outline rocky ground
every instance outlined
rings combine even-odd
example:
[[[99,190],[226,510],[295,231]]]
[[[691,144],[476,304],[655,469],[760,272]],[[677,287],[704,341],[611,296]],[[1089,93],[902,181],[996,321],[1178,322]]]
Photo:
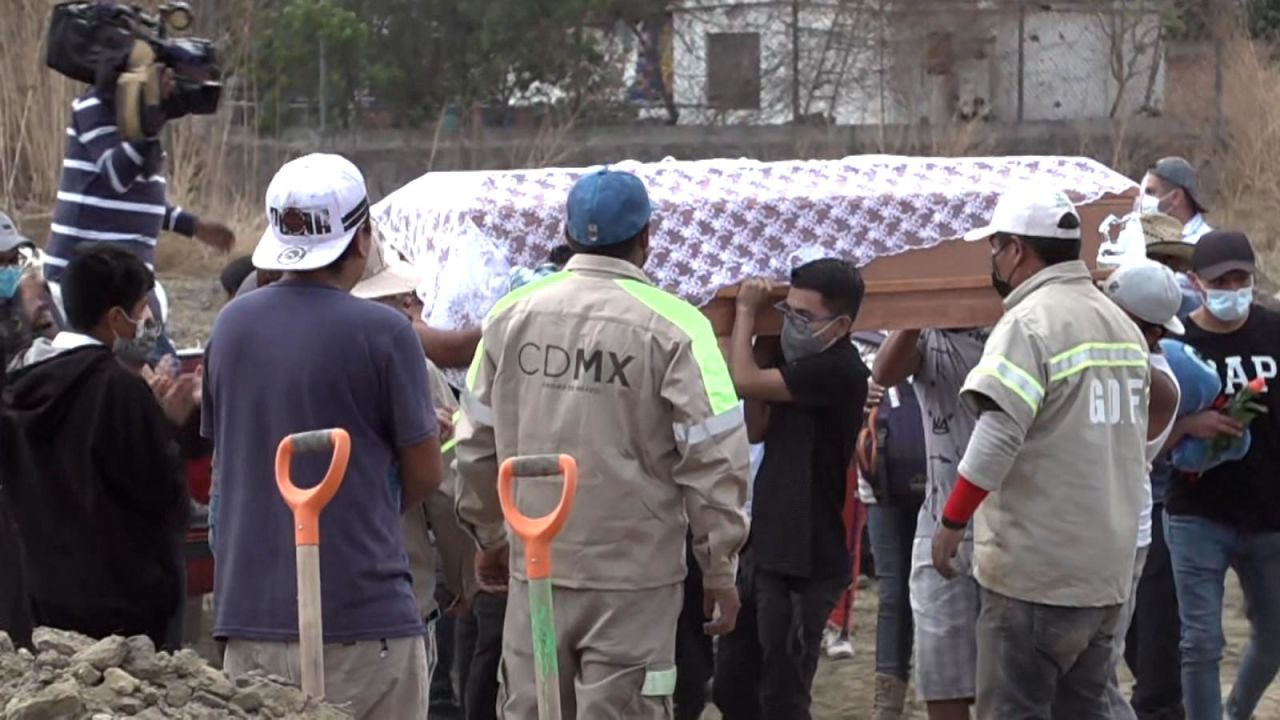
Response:
[[[876,617],[878,602],[874,583],[869,583],[859,591],[855,601],[856,632],[855,637],[856,654],[853,659],[838,661],[822,660],[814,683],[812,713],[814,720],[865,720],[872,716],[874,690]],[[1230,690],[1248,638],[1249,628],[1244,609],[1244,598],[1233,574],[1229,578],[1225,595],[1224,628],[1226,643],[1221,672],[1224,699]],[[1280,682],[1273,682],[1254,714],[1255,720],[1280,720]],[[903,720],[927,720],[924,704],[914,701],[914,688],[911,689],[912,698]],[[1132,688],[1132,679],[1125,667],[1120,670],[1122,690],[1127,697]],[[720,720],[720,714],[712,707],[703,715],[703,720]]]
[[[215,316],[226,299],[216,277],[198,277],[162,274],[159,279],[164,287],[169,300],[168,329],[179,349],[206,342]]]
[[[8,635],[0,631],[0,720],[114,720],[118,718],[202,720],[250,718],[337,720],[351,716],[336,708],[308,700],[299,689],[280,677],[253,675],[232,679],[210,666],[192,650],[184,649],[172,655],[156,651],[149,638],[112,636],[98,641],[73,633],[42,628],[35,632],[36,653],[14,647]]]

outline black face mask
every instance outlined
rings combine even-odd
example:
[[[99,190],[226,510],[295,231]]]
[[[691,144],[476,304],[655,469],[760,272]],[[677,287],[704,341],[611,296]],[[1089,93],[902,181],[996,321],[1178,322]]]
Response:
[[[1007,278],[1000,278],[996,262],[997,258],[1008,248],[1011,243],[1007,243],[991,255],[991,283],[998,295],[1002,298],[1007,298],[1013,291],[1013,287]]]

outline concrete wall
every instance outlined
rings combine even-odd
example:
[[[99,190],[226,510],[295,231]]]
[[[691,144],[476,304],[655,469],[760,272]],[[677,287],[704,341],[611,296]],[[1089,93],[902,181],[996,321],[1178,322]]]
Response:
[[[802,115],[823,115],[836,124],[913,123],[925,119],[938,124],[956,117],[1013,120],[1018,119],[1019,11],[982,2],[962,11],[946,3],[843,0],[799,5],[799,33],[794,33],[792,2],[725,2],[698,0],[684,3],[674,14],[674,52],[675,96],[684,124],[779,124],[793,121],[792,84],[799,78]],[[1159,109],[1163,98],[1163,59],[1154,53],[1159,20],[1153,0],[1127,0],[1120,11],[1099,10],[1097,5],[1065,2],[1028,4],[1021,26],[1023,100],[1022,120],[1071,120],[1109,117],[1118,89],[1113,60],[1120,59],[1119,73],[1129,80],[1115,114],[1128,115],[1141,110],[1152,62],[1157,63],[1151,106]],[[761,109],[718,112],[706,106],[706,38],[708,33],[758,32],[761,46]],[[792,56],[794,35],[800,40],[799,63]],[[839,84],[833,95],[831,77]]]
[[[626,160],[657,161],[669,156],[684,159],[750,157],[765,160],[804,158],[833,158],[866,153],[957,156],[1036,154],[1090,156],[1136,178],[1152,159],[1167,154],[1194,154],[1205,128],[1166,119],[1138,117],[1122,122],[1088,121],[1008,124],[975,122],[962,127],[936,125],[820,127],[774,126],[678,127],[642,126],[576,129],[565,134],[556,147],[537,147],[546,137],[512,130],[437,141],[427,132],[367,132],[323,139],[298,136],[288,140],[239,139],[228,158],[237,176],[260,195],[275,170],[289,158],[316,151],[339,152],[363,169],[375,200],[429,171],[520,168],[535,165],[586,166]],[[531,156],[546,158],[547,162],[529,163]]]

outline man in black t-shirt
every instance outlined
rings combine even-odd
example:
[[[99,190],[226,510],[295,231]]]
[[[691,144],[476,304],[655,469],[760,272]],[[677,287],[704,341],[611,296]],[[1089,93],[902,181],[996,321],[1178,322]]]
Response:
[[[1193,277],[1205,304],[1191,314],[1184,341],[1207,359],[1219,373],[1226,398],[1233,397],[1256,379],[1263,379],[1267,391],[1259,399],[1270,411],[1255,418],[1249,426],[1251,446],[1243,460],[1224,463],[1198,476],[1175,475],[1167,503],[1166,533],[1178,597],[1182,627],[1181,654],[1184,703],[1188,718],[1248,719],[1280,666],[1280,381],[1276,378],[1280,353],[1280,315],[1253,303],[1254,253],[1247,238],[1240,232],[1212,231],[1201,237],[1192,257]],[[1236,571],[1248,605],[1252,634],[1225,707],[1221,697],[1219,666],[1223,651],[1222,606],[1225,577],[1229,567]],[[1208,439],[1241,434],[1241,425],[1215,409],[1178,420],[1168,446],[1189,435]]]
[[[737,390],[745,400],[750,441],[765,443],[765,455],[754,485],[751,534],[740,564],[739,587],[742,605],[736,629],[720,641],[714,696],[725,720],[808,720],[810,693],[826,620],[850,577],[850,556],[841,512],[845,501],[846,481],[865,402],[869,372],[848,338],[864,294],[864,283],[855,267],[836,259],[821,259],[795,268],[786,300],[777,307],[784,314],[779,357],[763,342],[752,346],[756,314],[769,295],[769,282],[751,280],[740,286],[730,352],[730,368]]]

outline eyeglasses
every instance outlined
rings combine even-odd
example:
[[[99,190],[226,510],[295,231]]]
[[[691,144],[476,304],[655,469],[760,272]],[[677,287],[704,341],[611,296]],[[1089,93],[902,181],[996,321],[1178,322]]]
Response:
[[[841,316],[838,315],[830,315],[822,317],[815,317],[811,318],[804,315],[792,308],[783,301],[774,305],[775,309],[786,318],[790,319],[795,322],[799,322],[807,324],[818,322],[829,322]]]

